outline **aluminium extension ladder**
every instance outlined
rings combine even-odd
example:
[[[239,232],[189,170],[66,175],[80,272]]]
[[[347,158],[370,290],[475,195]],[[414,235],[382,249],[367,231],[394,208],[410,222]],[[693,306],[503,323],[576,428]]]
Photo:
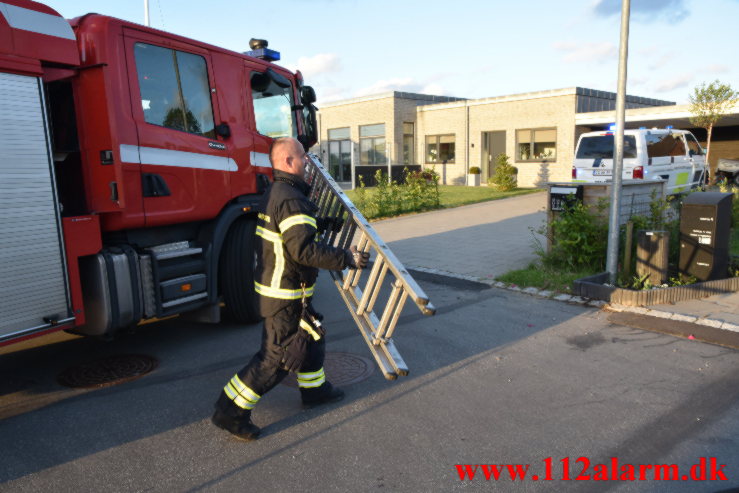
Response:
[[[408,374],[408,368],[393,343],[392,336],[405,303],[409,297],[424,315],[434,315],[435,309],[425,293],[327,171],[316,155],[308,153],[309,161],[306,167],[307,180],[312,186],[310,198],[318,207],[317,217],[344,219],[339,232],[328,228],[319,240],[325,244],[344,249],[349,248],[358,233],[356,244],[358,251],[368,252],[373,260],[371,269],[346,269],[342,272],[331,271],[332,278],[385,378],[392,380]],[[379,297],[387,298],[379,319],[374,310]],[[384,286],[390,289],[389,294],[379,295]],[[370,271],[363,276],[363,271]]]

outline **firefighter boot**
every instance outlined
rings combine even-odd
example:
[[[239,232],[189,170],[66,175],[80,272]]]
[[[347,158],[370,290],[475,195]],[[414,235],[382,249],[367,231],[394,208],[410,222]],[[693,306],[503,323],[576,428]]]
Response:
[[[345,394],[343,390],[337,387],[334,387],[330,382],[326,381],[321,386],[314,388],[300,388],[303,408],[308,409],[324,404],[335,402],[342,400]]]
[[[231,433],[237,438],[241,440],[248,441],[256,440],[260,433],[261,429],[251,422],[251,410],[242,409],[235,405],[231,399],[224,393],[221,394],[216,404],[216,409],[211,419],[212,423],[216,426]]]

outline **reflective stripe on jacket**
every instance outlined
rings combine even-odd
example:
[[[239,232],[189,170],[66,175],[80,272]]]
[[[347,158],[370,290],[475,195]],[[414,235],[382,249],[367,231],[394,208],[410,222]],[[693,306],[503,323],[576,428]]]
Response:
[[[321,244],[317,240],[316,206],[307,198],[310,188],[301,178],[276,170],[274,174],[275,180],[267,190],[260,203],[256,233],[258,240],[256,244],[257,262],[255,274],[255,289],[260,295],[260,308],[262,316],[270,316],[284,307],[301,299],[303,294],[301,286],[304,282],[307,297],[312,296],[318,269],[341,270],[347,266],[347,255],[345,250]]]

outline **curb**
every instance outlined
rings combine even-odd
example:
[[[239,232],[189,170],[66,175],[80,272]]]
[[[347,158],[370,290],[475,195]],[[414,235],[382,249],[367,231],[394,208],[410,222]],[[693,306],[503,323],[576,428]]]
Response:
[[[683,314],[625,305],[577,296],[554,292],[533,287],[522,288],[516,285],[488,279],[482,279],[477,277],[436,269],[407,266],[408,269],[467,281],[485,284],[489,286],[530,295],[536,297],[596,308],[619,313],[631,313],[682,322],[692,323],[717,329],[726,330],[739,333],[739,325],[715,319],[701,318],[688,314]]]

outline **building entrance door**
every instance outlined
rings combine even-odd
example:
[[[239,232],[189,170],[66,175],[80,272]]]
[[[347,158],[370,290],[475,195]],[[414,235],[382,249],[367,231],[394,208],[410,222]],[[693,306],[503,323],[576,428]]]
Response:
[[[481,168],[482,174],[481,178],[483,182],[487,182],[488,178],[492,176],[495,171],[496,159],[499,154],[506,152],[506,131],[491,131],[482,133],[482,151]]]
[[[329,141],[329,169],[330,173],[336,181],[343,182],[351,181],[351,140],[345,140]]]

